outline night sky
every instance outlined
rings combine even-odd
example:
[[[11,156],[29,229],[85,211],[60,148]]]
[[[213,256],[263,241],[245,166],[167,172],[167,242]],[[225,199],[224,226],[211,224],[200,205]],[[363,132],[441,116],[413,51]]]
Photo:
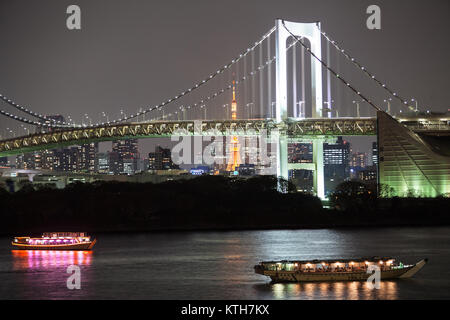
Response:
[[[306,22],[321,21],[323,29],[380,78],[405,97],[417,99],[421,108],[444,112],[449,108],[450,92],[448,85],[450,67],[448,62],[450,21],[448,17],[450,10],[450,0],[413,1],[409,0],[384,1],[352,0],[296,0],[292,1],[238,0],[219,1],[215,0],[167,0],[163,1],[123,0],[117,1],[95,0],[42,0],[38,1],[0,0],[0,93],[12,98],[17,102],[41,113],[71,115],[75,122],[80,122],[85,112],[97,122],[104,110],[112,120],[119,117],[121,108],[126,113],[136,112],[140,107],[154,105],[177,94],[217,69],[257,40],[274,25],[274,18]],[[66,8],[71,4],[78,4],[82,11],[82,31],[69,31],[66,27]],[[373,3],[381,7],[381,30],[367,30],[365,9]],[[357,139],[356,145],[362,150],[369,149],[365,139]],[[142,150],[147,152],[152,143],[147,139]],[[367,84],[352,78],[364,91]],[[383,93],[376,98],[381,101],[387,96]],[[0,119],[0,128],[6,126],[4,119]],[[381,93],[368,88],[367,93]]]

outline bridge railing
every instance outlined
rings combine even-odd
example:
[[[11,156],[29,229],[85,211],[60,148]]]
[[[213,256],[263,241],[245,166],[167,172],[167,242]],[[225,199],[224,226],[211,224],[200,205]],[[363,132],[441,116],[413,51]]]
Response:
[[[355,119],[349,118],[342,118],[334,119],[324,118],[322,119],[290,119],[279,124],[270,119],[228,120],[168,121],[158,121],[139,123],[125,123],[100,127],[92,127],[56,130],[49,132],[39,133],[0,141],[0,156],[10,155],[39,150],[57,148],[64,146],[83,144],[95,141],[106,141],[135,138],[168,137],[174,135],[201,135],[208,136],[221,135],[225,136],[230,135],[247,136],[264,134],[270,136],[275,129],[278,133],[285,134],[290,137],[309,136],[319,135],[324,136],[349,135],[376,135],[376,118]]]

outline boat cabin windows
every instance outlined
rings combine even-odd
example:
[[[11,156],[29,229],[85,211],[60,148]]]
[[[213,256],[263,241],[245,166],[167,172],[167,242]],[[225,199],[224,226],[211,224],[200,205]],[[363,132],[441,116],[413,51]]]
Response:
[[[365,271],[369,266],[374,265],[378,266],[382,270],[386,270],[397,267],[396,266],[395,260],[387,257],[384,258],[376,257],[368,258],[352,259],[354,260],[347,259],[339,261],[329,260],[319,261],[321,260],[303,261],[284,261],[262,262],[261,265],[265,270],[276,271],[287,271],[310,272],[356,272],[364,270]]]

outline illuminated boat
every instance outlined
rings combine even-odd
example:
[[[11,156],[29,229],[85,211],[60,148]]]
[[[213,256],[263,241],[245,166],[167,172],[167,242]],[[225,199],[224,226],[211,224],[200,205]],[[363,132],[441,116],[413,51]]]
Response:
[[[91,250],[96,243],[96,239],[91,240],[91,237],[82,232],[51,232],[45,233],[40,238],[24,237],[15,237],[12,243],[13,249],[30,250]]]
[[[388,257],[374,257],[370,258],[349,259],[329,260],[290,261],[271,261],[261,262],[253,267],[256,273],[270,277],[273,282],[310,282],[333,281],[364,281],[368,279],[377,269],[380,271],[380,279],[410,278],[422,268],[426,264],[428,260],[424,259],[414,264],[408,265],[401,263],[397,263],[395,259]]]

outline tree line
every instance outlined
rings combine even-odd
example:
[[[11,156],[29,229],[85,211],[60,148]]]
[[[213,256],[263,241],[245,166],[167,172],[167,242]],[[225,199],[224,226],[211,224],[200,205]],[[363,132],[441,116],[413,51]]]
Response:
[[[446,209],[450,203],[448,198],[423,199],[379,198],[376,193],[362,183],[346,182],[340,185],[330,197],[330,204],[324,206],[321,200],[314,195],[298,192],[292,183],[272,176],[257,176],[247,179],[219,176],[201,176],[197,178],[153,183],[108,182],[100,181],[92,183],[73,183],[62,189],[46,186],[37,188],[30,184],[22,187],[19,191],[11,193],[0,187],[0,232],[4,234],[37,233],[48,231],[77,231],[100,232],[165,230],[190,230],[263,229],[286,228],[326,228],[346,226],[412,225],[447,224],[450,220]]]

